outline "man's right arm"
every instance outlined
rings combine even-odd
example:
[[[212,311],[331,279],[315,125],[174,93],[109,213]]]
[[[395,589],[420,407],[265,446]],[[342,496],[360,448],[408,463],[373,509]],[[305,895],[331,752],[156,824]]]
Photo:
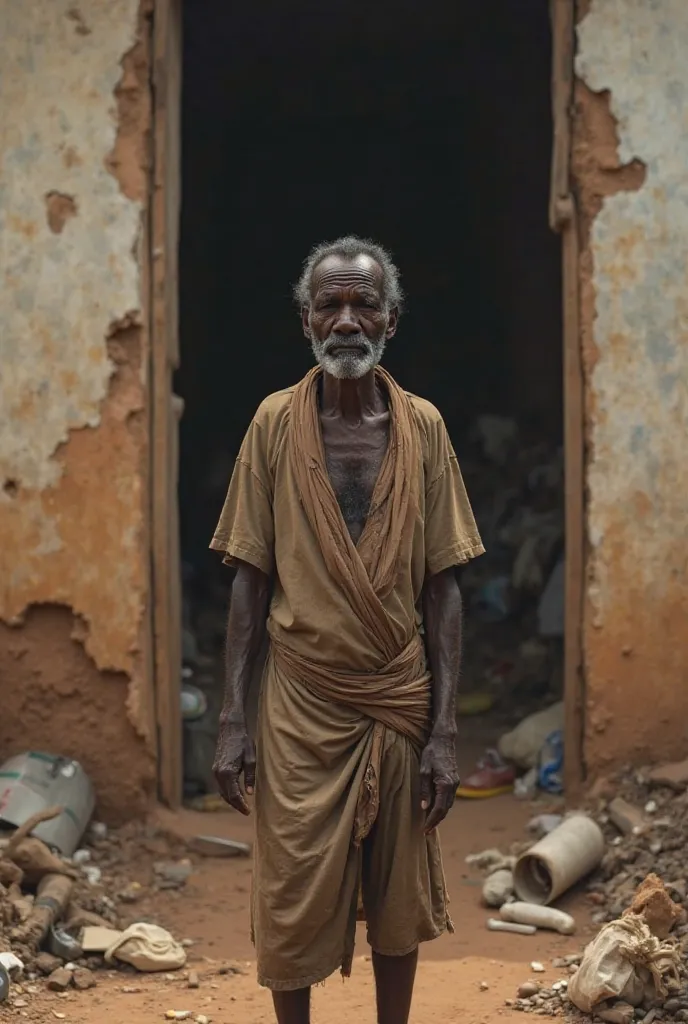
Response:
[[[232,587],[227,630],[225,699],[220,717],[216,756],[213,770],[221,794],[228,804],[244,814],[250,813],[239,779],[243,773],[246,792],[252,795],[255,784],[255,747],[248,734],[246,718],[246,700],[255,665],[265,634],[270,589],[268,575],[246,562],[240,561]]]

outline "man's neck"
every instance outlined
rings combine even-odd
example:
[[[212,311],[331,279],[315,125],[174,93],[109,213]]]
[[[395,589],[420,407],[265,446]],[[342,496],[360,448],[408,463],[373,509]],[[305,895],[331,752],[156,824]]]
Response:
[[[364,417],[379,414],[385,410],[384,395],[376,380],[375,371],[372,370],[359,379],[342,379],[336,378],[324,371],[322,377],[321,412],[324,416],[340,417],[353,425],[360,423]]]

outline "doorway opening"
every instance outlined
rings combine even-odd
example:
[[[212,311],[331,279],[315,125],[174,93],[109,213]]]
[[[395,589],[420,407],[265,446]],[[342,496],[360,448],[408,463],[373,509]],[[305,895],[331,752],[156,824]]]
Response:
[[[483,751],[525,716],[561,701],[563,684],[563,423],[560,241],[548,227],[551,149],[551,39],[547,0],[493,0],[463,5],[437,0],[421,11],[411,1],[282,5],[273,0],[240,6],[208,0],[184,5],[180,283],[180,364],[174,387],[186,404],[180,434],[180,501],[185,675],[202,691],[196,720],[185,725],[185,786],[188,795],[209,789],[217,716],[222,697],[222,661],[230,575],[208,548],[241,439],[257,406],[267,394],[298,381],[312,361],[290,294],[302,262],[313,243],[352,233],[376,239],[391,250],[402,274],[408,307],[384,364],[404,387],[431,400],[445,417],[488,553],[460,573],[467,618],[459,726],[464,775]]]

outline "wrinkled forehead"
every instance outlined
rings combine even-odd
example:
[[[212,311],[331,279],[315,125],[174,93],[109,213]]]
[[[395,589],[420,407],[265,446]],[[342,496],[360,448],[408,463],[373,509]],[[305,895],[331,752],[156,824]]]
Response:
[[[367,255],[363,254],[351,259],[335,255],[326,257],[314,269],[312,279],[312,294],[314,298],[322,289],[364,287],[374,289],[378,294],[382,295],[383,275],[381,267],[374,259]]]

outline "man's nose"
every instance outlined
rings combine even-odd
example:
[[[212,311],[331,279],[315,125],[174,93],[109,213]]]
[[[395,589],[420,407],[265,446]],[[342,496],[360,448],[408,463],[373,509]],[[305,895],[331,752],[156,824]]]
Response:
[[[333,333],[345,335],[352,335],[360,332],[360,325],[354,314],[352,307],[347,305],[342,308],[333,327]]]

